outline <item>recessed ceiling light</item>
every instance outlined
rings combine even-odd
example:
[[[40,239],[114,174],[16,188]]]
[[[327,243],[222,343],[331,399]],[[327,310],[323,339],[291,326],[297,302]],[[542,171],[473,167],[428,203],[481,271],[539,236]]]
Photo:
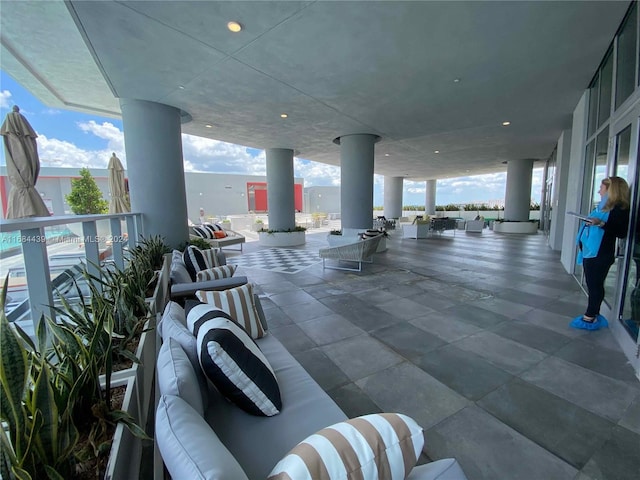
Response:
[[[441,152],[439,150],[435,150],[434,152],[435,154],[439,154]]]
[[[388,153],[383,154],[387,157],[391,155]]]
[[[231,21],[227,23],[227,27],[231,32],[236,33],[241,31],[243,29],[242,28],[241,24],[235,21]]]
[[[512,123],[509,121],[505,121],[501,123],[503,124],[501,125],[506,126],[508,126]]]
[[[456,83],[458,83],[462,80],[459,78],[454,78],[453,82]]]
[[[212,128],[212,125],[210,124],[205,124],[205,127],[208,128]]]
[[[182,90],[186,89],[185,88],[183,85],[179,85],[178,88]]]
[[[288,114],[284,113],[280,114],[280,117],[284,119],[287,118],[288,118]]]

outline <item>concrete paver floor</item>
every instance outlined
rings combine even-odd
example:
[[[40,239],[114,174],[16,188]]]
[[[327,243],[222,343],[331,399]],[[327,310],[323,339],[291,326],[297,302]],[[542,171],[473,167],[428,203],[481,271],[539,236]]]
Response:
[[[239,267],[238,274],[247,275],[260,294],[272,334],[278,338],[350,417],[381,411],[398,411],[412,416],[425,429],[425,460],[456,457],[470,480],[522,479],[527,480],[619,480],[640,478],[640,383],[608,330],[589,332],[569,329],[569,320],[584,311],[586,300],[577,283],[561,266],[558,253],[548,248],[544,235],[505,236],[485,230],[481,235],[449,232],[423,240],[401,239],[399,232],[390,232],[388,251],[379,255],[359,273],[323,270],[320,262],[294,274],[276,273],[256,267]],[[305,249],[313,252],[326,245],[326,233],[308,234]],[[258,242],[247,242],[245,253],[261,251]],[[228,251],[228,264],[241,253]]]

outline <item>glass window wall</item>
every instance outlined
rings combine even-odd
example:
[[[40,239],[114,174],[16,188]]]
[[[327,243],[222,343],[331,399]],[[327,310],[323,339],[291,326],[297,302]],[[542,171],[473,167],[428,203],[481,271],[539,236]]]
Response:
[[[636,56],[637,22],[637,5],[635,2],[625,21],[618,37],[617,45],[616,76],[616,97],[615,108],[617,109],[633,92],[635,84],[635,75],[634,60]]]
[[[600,77],[600,86],[598,110],[598,127],[602,126],[605,121],[609,119],[611,111],[612,85],[613,67],[613,58],[612,49],[610,49],[603,64]]]

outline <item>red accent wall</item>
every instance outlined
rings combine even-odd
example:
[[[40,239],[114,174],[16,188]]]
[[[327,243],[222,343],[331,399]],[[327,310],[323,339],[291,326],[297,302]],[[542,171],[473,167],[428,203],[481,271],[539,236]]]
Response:
[[[247,192],[248,210],[256,212],[268,212],[267,189],[267,182],[247,182]],[[303,207],[303,185],[296,183],[294,186],[294,207],[297,212],[301,212]]]

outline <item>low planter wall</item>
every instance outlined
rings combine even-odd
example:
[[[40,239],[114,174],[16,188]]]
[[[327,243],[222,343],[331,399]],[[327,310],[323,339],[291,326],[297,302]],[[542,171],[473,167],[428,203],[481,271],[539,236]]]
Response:
[[[304,245],[306,241],[305,231],[296,231],[294,232],[276,232],[272,233],[264,232],[259,232],[259,242],[262,246],[275,247],[286,247]]]
[[[493,227],[493,231],[497,233],[518,234],[533,234],[537,233],[538,227],[538,222],[532,222],[526,221],[524,222],[494,222]]]

